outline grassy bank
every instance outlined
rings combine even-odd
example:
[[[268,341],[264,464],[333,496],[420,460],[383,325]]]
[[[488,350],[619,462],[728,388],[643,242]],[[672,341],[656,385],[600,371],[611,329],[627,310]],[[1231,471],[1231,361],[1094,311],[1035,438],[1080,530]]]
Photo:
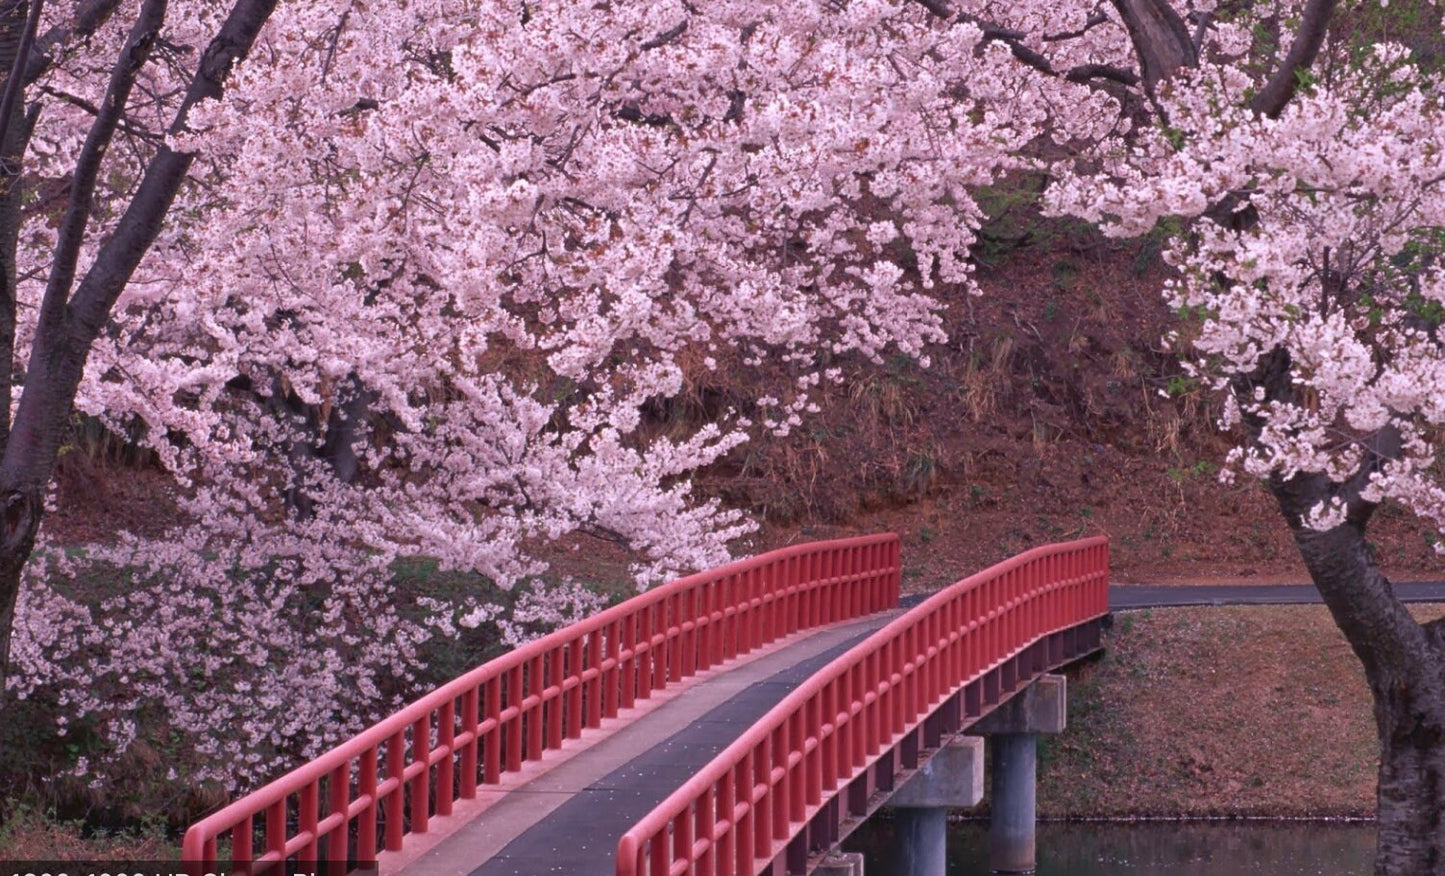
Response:
[[[1117,614],[1104,657],[1071,672],[1067,732],[1041,741],[1038,796],[1040,812],[1045,817],[1216,816],[1316,817],[1373,815],[1377,746],[1368,690],[1358,663],[1322,605],[1158,609]],[[1445,606],[1418,606],[1416,617],[1431,618],[1445,614]]]

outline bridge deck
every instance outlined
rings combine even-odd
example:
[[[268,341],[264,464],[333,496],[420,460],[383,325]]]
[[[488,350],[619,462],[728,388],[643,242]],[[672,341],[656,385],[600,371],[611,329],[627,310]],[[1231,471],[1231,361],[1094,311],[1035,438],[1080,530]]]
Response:
[[[618,838],[811,674],[899,614],[891,611],[793,636],[772,647],[705,674],[686,687],[686,696],[671,695],[665,702],[606,735],[583,740],[584,746],[562,762],[506,793],[498,793],[435,828],[430,842],[381,862],[383,872],[485,876],[593,876],[612,872]]]

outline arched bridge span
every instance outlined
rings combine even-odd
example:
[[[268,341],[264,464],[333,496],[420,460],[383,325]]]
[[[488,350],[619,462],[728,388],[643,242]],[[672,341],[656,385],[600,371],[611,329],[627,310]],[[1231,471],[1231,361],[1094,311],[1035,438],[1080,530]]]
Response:
[[[936,747],[1044,672],[1098,649],[1107,603],[1108,547],[1102,538],[1036,548],[945,588],[903,614],[896,610],[901,570],[898,539],[891,534],[793,546],[675,581],[524,646],[461,676],[332,750],[197,823],[186,833],[182,858],[199,863],[325,861],[344,873],[346,862],[380,860],[382,871],[481,873],[474,826],[562,763],[581,763],[598,739],[620,740],[629,726],[687,704],[700,677],[719,678],[722,670],[816,630],[872,622],[877,629],[801,679],[782,686],[780,701],[743,727],[676,789],[638,811],[636,824],[594,851],[584,872],[630,874],[739,874],[803,872],[858,818],[865,815]],[[469,844],[454,841],[467,828],[475,833]],[[581,837],[562,839],[576,849]]]

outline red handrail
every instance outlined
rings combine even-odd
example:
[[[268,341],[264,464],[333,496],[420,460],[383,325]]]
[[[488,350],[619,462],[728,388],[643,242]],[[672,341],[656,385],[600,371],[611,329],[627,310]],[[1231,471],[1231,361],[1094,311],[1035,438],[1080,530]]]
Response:
[[[381,849],[399,851],[408,833],[427,833],[429,818],[451,814],[455,799],[475,799],[479,784],[489,784],[594,726],[672,683],[796,631],[863,615],[897,605],[900,573],[898,536],[886,534],[799,545],[742,560],[663,585],[497,658],[444,685],[321,756],[194,824],[183,837],[183,861],[215,864],[219,836],[231,834],[230,860],[263,862],[285,860],[371,861]]]
[[[946,588],[893,621],[814,674],[623,836],[618,845],[616,871],[619,876],[682,874],[751,876],[766,867],[821,807],[950,696],[1042,638],[1107,614],[1108,543],[1101,537],[1033,549]]]

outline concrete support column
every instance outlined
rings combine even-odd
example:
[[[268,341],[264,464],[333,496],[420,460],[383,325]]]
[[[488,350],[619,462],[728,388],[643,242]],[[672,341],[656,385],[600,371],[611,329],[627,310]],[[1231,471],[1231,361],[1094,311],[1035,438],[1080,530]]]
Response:
[[[898,872],[904,876],[945,876],[947,863],[946,846],[947,808],[941,807],[916,808],[911,807],[894,808],[895,824],[894,852],[892,857]]]
[[[984,743],[981,738],[960,736],[951,740],[894,792],[890,799],[895,819],[895,836],[892,859],[900,876],[945,876],[947,863],[946,846],[947,813],[952,808],[965,808],[977,805],[982,800]]]
[[[990,862],[992,872],[998,874],[1026,874],[1036,872],[1036,747],[1037,733],[1061,733],[1066,727],[1066,681],[1063,676],[1045,675],[971,728],[969,732],[985,735],[989,741],[991,785]]]
[[[858,852],[843,852],[835,850],[823,859],[813,872],[813,876],[865,876],[864,855]]]
[[[990,869],[995,874],[1032,874],[1036,868],[1036,733],[1000,733],[989,737],[991,774]]]

